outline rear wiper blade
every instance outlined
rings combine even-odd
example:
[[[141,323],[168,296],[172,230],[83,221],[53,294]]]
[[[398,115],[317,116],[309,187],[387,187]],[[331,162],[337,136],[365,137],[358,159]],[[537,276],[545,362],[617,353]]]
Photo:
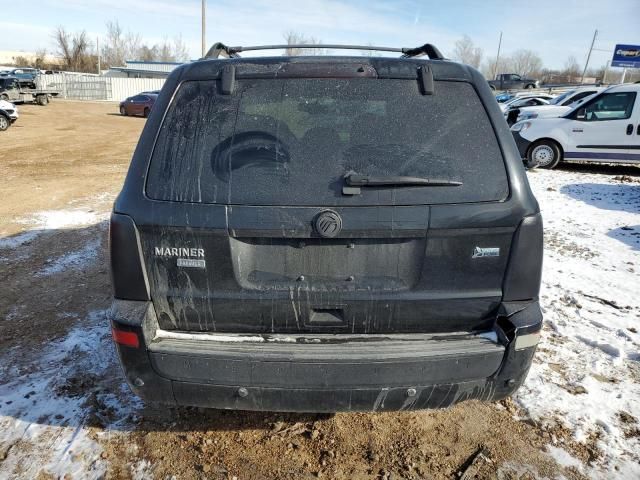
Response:
[[[363,175],[350,173],[344,176],[346,185],[343,188],[343,194],[348,195],[354,195],[362,193],[360,187],[391,186],[421,186],[430,187],[453,186],[461,186],[462,182],[458,181],[409,176],[375,176]]]

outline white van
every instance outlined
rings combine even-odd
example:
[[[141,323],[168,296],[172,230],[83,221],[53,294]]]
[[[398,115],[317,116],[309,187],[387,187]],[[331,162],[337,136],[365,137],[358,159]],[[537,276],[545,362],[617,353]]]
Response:
[[[567,113],[579,105],[588,101],[590,97],[604,90],[604,87],[582,87],[564,93],[550,101],[547,105],[521,107],[516,121],[522,121],[534,118],[553,117],[559,117]]]
[[[512,126],[511,130],[521,155],[529,167],[554,168],[562,159],[601,162],[640,163],[640,84],[624,84],[610,87],[559,118],[536,118],[518,122]]]

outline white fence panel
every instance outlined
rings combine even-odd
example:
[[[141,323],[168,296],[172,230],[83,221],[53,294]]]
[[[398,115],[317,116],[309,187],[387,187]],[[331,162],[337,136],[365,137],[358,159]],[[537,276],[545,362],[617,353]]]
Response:
[[[123,100],[128,97],[132,96],[143,91],[152,91],[161,89],[165,81],[163,78],[125,78],[109,77],[111,84],[111,96],[110,100],[119,101]]]
[[[38,87],[43,89],[58,90],[61,98],[84,100],[102,100],[119,101],[144,91],[160,90],[165,82],[164,78],[127,78],[107,77],[95,75],[84,75],[64,73],[40,75],[37,80]]]

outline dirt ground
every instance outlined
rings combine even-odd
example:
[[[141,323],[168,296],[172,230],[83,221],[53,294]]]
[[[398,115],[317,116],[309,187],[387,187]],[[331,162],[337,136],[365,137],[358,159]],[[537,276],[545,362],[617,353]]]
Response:
[[[99,357],[81,350],[64,360],[63,369],[81,357],[105,365],[100,374],[81,374],[65,379],[55,394],[72,398],[83,395],[82,411],[91,413],[75,424],[72,411],[51,411],[29,417],[29,425],[84,429],[100,448],[85,470],[64,472],[45,465],[35,468],[9,463],[17,451],[37,448],[23,434],[0,446],[0,478],[146,478],[206,479],[338,478],[431,478],[438,479],[465,478],[585,478],[574,466],[560,465],[547,451],[548,445],[560,442],[577,459],[588,464],[601,454],[593,442],[576,442],[564,427],[532,421],[510,400],[494,404],[468,402],[447,410],[374,414],[305,415],[221,411],[141,405],[125,388],[108,341]],[[106,251],[107,213],[120,187],[145,119],[116,116],[116,104],[56,101],[45,107],[22,105],[20,121],[0,136],[0,237],[15,242],[0,252],[0,353],[17,352],[0,370],[0,385],[35,372],[34,361],[45,347],[63,339],[74,329],[99,329],[105,339],[108,332],[104,317],[90,314],[107,310],[111,298]],[[82,225],[40,227],[34,215],[62,209],[80,212],[89,219]],[[72,252],[82,252],[89,243],[94,261],[73,264],[75,268],[54,270],[56,259]],[[25,238],[25,229],[43,228],[43,234]],[[100,400],[111,391],[117,404]],[[0,416],[9,408],[0,395]],[[58,367],[54,360],[47,366],[53,371]]]

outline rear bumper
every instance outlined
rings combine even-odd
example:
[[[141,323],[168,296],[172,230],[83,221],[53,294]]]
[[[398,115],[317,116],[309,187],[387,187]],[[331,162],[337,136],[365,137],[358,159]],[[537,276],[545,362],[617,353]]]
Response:
[[[494,331],[482,334],[422,335],[318,336],[256,337],[223,335],[177,334],[158,330],[154,312],[149,303],[116,300],[111,312],[111,325],[119,330],[135,332],[141,341],[138,348],[116,344],[125,375],[133,391],[145,400],[174,404],[242,410],[335,412],[340,411],[379,411],[446,407],[467,399],[496,400],[508,396],[522,384],[529,369],[536,346],[542,319],[538,302],[504,304]]]

